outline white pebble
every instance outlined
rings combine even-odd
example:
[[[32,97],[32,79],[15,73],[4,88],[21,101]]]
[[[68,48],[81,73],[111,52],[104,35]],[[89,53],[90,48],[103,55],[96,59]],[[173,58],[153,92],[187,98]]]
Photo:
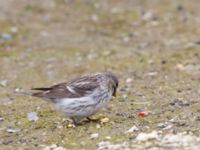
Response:
[[[90,135],[90,137],[91,139],[98,138],[99,134],[98,133],[94,133]]]
[[[146,141],[156,139],[160,138],[159,137],[158,132],[157,131],[153,131],[150,133],[140,133],[136,138],[137,141]]]
[[[0,83],[1,86],[6,87],[8,82],[7,80],[1,80]]]
[[[139,130],[138,127],[134,126],[132,127],[124,133],[131,133],[135,131],[138,131]]]
[[[6,131],[9,133],[15,133],[20,131],[20,129],[7,129]]]
[[[127,78],[126,81],[126,83],[130,83],[134,80],[131,78]]]
[[[27,114],[27,117],[29,121],[37,121],[39,119],[36,112],[31,112]]]

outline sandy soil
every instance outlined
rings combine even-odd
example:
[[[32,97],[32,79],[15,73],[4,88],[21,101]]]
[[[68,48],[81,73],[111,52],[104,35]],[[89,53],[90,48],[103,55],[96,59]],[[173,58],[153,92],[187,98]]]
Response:
[[[164,149],[199,149],[200,145],[200,60],[200,16],[200,0],[176,0],[172,1],[164,0],[154,0],[150,1],[140,0],[100,0],[36,0],[32,1],[22,0],[0,0],[0,11],[0,131],[0,149],[52,149],[79,149],[84,150],[101,149],[149,149],[153,150]],[[73,128],[67,128],[63,115],[56,111],[52,105],[40,99],[21,96],[14,93],[15,90],[21,88],[27,91],[33,87],[47,86],[71,79],[81,74],[105,70],[110,70],[116,74],[120,81],[120,85],[117,98],[112,100],[107,107],[93,117],[96,118],[109,117],[109,122],[103,124],[96,122],[87,122],[83,120],[83,125]],[[35,112],[39,118],[35,121],[28,121],[27,114],[31,112]],[[146,116],[142,117],[136,116],[139,111],[148,112]]]

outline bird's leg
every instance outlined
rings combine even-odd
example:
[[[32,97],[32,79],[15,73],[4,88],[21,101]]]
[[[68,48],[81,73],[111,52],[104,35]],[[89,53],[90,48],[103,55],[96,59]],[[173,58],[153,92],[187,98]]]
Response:
[[[75,127],[78,125],[78,120],[74,118],[71,118]]]

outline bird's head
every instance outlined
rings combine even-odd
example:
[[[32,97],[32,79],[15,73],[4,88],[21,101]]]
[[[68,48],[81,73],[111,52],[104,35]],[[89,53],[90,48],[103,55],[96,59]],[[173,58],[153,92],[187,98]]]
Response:
[[[117,78],[113,73],[109,72],[108,71],[107,75],[109,78],[109,84],[108,82],[109,86],[109,90],[110,88],[112,92],[112,96],[116,97],[116,94],[118,86],[119,83]]]

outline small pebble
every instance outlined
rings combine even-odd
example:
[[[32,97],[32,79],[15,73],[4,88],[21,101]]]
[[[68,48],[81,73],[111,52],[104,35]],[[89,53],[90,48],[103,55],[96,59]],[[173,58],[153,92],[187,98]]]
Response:
[[[29,121],[37,121],[39,119],[36,112],[31,112],[27,114],[27,117]]]
[[[150,133],[140,133],[136,138],[137,141],[146,141],[156,139],[160,138],[159,137],[158,132],[157,131],[153,131]]]
[[[15,133],[20,131],[20,129],[10,129],[12,128],[5,130],[9,133]]]
[[[102,124],[105,123],[109,122],[109,118],[105,117],[106,118],[102,118],[100,121]]]
[[[4,118],[0,116],[0,121],[3,121],[4,119]]]
[[[183,64],[176,64],[175,69],[178,71],[183,71],[185,68]]]
[[[73,124],[69,123],[67,126],[67,128],[74,128],[76,126]]]
[[[65,148],[58,146],[55,144],[50,145],[52,146],[47,146],[42,149],[44,150],[67,150]]]
[[[17,33],[18,32],[18,28],[14,26],[10,28],[10,31],[14,33]]]
[[[158,75],[158,72],[151,72],[147,73],[147,76],[154,76]]]
[[[98,129],[102,128],[101,127],[100,124],[97,124],[96,127]]]
[[[110,140],[112,138],[110,136],[106,136],[105,138],[106,140]]]
[[[0,82],[0,86],[5,87],[7,86],[8,81],[6,80],[1,80]]]
[[[139,130],[137,126],[134,126],[132,127],[128,130],[124,133],[131,133],[135,131],[138,131]]]
[[[12,39],[12,35],[8,33],[3,33],[1,36],[2,39],[6,41],[11,40]]]
[[[99,137],[99,134],[98,133],[94,133],[89,136],[91,137],[89,138],[94,139]]]
[[[131,78],[127,78],[126,81],[126,83],[130,83],[134,80]]]

